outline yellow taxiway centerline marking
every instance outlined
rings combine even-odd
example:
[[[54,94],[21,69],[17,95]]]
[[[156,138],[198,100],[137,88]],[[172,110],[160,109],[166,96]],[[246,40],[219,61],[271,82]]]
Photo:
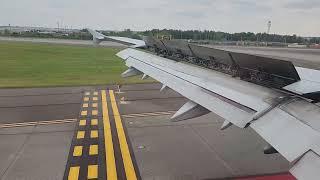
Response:
[[[68,180],[78,180],[79,177],[79,173],[80,167],[78,166],[74,167],[70,167],[68,178]]]
[[[124,131],[123,125],[122,124],[120,115],[116,102],[114,92],[113,90],[109,90],[110,98],[115,121],[120,147],[121,152],[123,160],[126,176],[128,180],[137,180],[136,172],[135,171],[130,153],[126,137]]]
[[[117,174],[115,160],[113,144],[111,132],[111,128],[110,123],[108,108],[106,96],[106,92],[105,90],[101,90],[102,104],[103,123],[104,125],[104,137],[105,143],[104,141],[105,146],[105,150],[106,166],[107,179],[117,180]]]

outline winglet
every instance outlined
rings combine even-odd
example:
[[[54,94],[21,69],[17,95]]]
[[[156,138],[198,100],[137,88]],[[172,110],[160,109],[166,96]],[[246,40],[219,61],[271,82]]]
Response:
[[[100,43],[104,40],[105,40],[106,36],[98,32],[88,28],[89,29],[87,29],[92,36],[93,36],[93,40],[94,44],[98,45]]]

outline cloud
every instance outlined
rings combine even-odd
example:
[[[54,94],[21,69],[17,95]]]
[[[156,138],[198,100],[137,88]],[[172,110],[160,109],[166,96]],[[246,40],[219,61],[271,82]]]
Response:
[[[307,0],[309,1],[302,0],[298,0],[300,1],[288,2],[287,5],[286,3],[284,7],[290,9],[309,10],[312,9],[320,8],[320,1],[318,0]]]
[[[178,11],[180,12],[176,12],[175,15],[180,16],[182,16],[188,18],[201,18],[205,17],[205,13],[204,12],[194,11]]]
[[[245,0],[142,0],[66,0],[30,0],[26,1],[16,0],[1,0],[0,13],[0,25],[19,25],[56,27],[58,21],[64,26],[77,28],[90,27],[96,29],[106,29],[121,30],[127,28],[135,30],[142,30],[156,28],[199,29],[217,30],[231,32],[265,32],[268,20],[272,21],[271,33],[294,34],[309,36],[320,36],[318,18],[318,9],[320,2],[319,0],[294,0],[271,0],[267,1]]]

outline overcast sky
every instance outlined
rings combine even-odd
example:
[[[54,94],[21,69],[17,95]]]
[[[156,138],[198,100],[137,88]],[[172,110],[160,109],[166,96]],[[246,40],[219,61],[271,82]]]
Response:
[[[0,25],[20,25],[33,26],[56,27],[58,21],[65,26],[76,28],[88,27],[98,29],[121,30],[127,28],[135,30],[141,30],[157,28],[190,29],[206,30],[217,30],[229,32],[266,32],[268,19],[272,21],[271,33],[284,34],[296,34],[304,36],[320,36],[320,0],[0,0]]]

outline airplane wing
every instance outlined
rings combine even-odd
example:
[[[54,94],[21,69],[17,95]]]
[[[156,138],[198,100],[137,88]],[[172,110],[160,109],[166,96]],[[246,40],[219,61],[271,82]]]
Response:
[[[96,44],[98,44],[103,41],[108,40],[117,42],[122,43],[127,45],[131,45],[129,46],[137,48],[139,47],[143,47],[145,46],[145,42],[143,40],[139,40],[125,37],[109,36],[106,36],[98,32],[91,29],[87,29],[89,32],[93,37],[93,42]]]
[[[320,90],[318,82],[314,82],[312,88],[303,89],[303,84],[312,82],[307,80],[307,75],[299,76],[299,71],[303,70],[296,71],[295,67],[283,61],[277,62],[262,62],[259,64],[266,64],[264,68],[271,68],[275,65],[284,66],[284,71],[280,68],[275,68],[274,72],[267,71],[275,77],[282,80],[274,86],[256,83],[242,79],[231,74],[217,71],[201,67],[182,61],[176,61],[167,58],[168,54],[163,57],[159,57],[159,52],[153,53],[142,51],[138,49],[128,48],[116,54],[124,60],[129,69],[122,74],[123,78],[142,74],[144,79],[149,76],[157,80],[163,84],[162,90],[169,88],[179,93],[190,100],[178,110],[172,117],[172,121],[179,121],[196,117],[212,112],[224,118],[225,120],[221,127],[222,131],[230,126],[234,125],[240,128],[246,128],[250,127],[268,142],[264,151],[266,154],[278,152],[282,154],[292,165],[290,172],[299,179],[316,179],[320,174],[319,170],[320,168],[320,107],[304,96],[304,92],[312,93]],[[213,50],[213,54],[209,55],[219,59],[229,59],[229,57],[221,52]],[[249,62],[243,61],[247,69],[254,69],[256,68]],[[240,61],[243,55],[234,56]],[[299,93],[295,93],[287,90],[295,90]],[[198,53],[193,51],[188,53],[193,54]],[[232,60],[229,62],[223,61],[232,65]],[[188,48],[181,48],[188,52]],[[303,82],[300,77],[304,78]]]

